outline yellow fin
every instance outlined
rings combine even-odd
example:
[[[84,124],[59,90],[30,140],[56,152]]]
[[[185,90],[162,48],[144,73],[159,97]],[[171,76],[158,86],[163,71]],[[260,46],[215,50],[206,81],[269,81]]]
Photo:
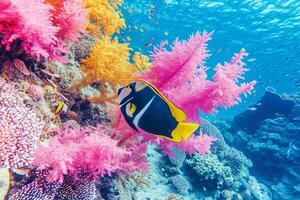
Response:
[[[179,122],[176,128],[173,130],[172,135],[173,139],[169,138],[168,139],[174,142],[178,142],[177,143],[182,142],[182,140],[186,140],[199,128],[199,124],[191,123],[189,123]]]
[[[178,122],[182,122],[182,121],[186,120],[186,115],[181,109],[176,106],[165,97],[156,87],[147,81],[145,80],[141,80],[139,81],[143,81],[147,83],[155,92],[157,94],[167,103],[171,111],[173,116]]]

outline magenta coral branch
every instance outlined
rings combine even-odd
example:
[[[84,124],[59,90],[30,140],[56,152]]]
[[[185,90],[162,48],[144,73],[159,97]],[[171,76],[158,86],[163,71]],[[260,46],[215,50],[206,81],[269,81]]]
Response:
[[[45,59],[62,60],[64,59],[62,55],[65,51],[67,41],[76,41],[79,37],[81,33],[85,33],[84,29],[86,22],[86,10],[84,9],[81,1],[75,0],[63,1],[63,7],[57,13],[53,6],[46,4],[44,0],[32,0],[28,1],[20,0],[4,0],[0,2],[0,26],[1,42],[5,47],[8,52],[16,41],[21,42],[21,50],[29,56],[37,60]]]
[[[182,79],[186,79],[186,76],[192,75],[198,72],[197,66],[201,66],[204,64],[204,60],[208,57],[208,52],[206,49],[206,43],[210,38],[211,34],[205,32],[201,34],[199,33],[192,35],[188,41],[179,41],[176,39],[173,46],[170,52],[165,49],[156,50],[152,54],[153,66],[149,72],[145,76],[146,79],[150,81],[155,85],[163,90],[167,90],[167,88],[173,87],[173,86],[183,82]],[[193,77],[189,77],[190,80]]]
[[[206,68],[204,64],[205,59],[208,57],[207,42],[210,39],[211,35],[204,32],[202,35],[198,33],[192,35],[188,41],[181,41],[175,40],[174,45],[170,51],[160,48],[155,48],[152,55],[153,63],[153,68],[148,72],[141,75],[141,77],[146,79],[153,83],[175,104],[185,111],[190,121],[199,121],[198,110],[200,109],[205,113],[209,113],[216,112],[216,108],[221,107],[229,107],[237,104],[240,100],[240,95],[250,93],[255,84],[255,80],[249,83],[243,83],[239,84],[239,79],[243,79],[243,75],[248,69],[244,68],[245,64],[242,60],[247,54],[244,48],[241,51],[233,56],[230,63],[225,62],[224,66],[218,63],[214,69],[216,74],[213,77],[213,81],[207,80]]]
[[[79,128],[74,129],[68,126],[67,126],[55,136],[51,138],[47,147],[39,147],[39,148],[35,155],[34,166],[37,166],[39,170],[47,169],[51,169],[49,176],[49,180],[53,181],[56,180],[63,180],[64,175],[78,175],[83,171],[90,172],[94,178],[112,174],[113,173],[126,173],[143,170],[143,160],[138,157],[138,153],[134,154],[135,150],[140,151],[143,147],[137,143],[130,146],[131,150],[118,146],[118,140],[112,139],[106,132],[103,126]],[[49,155],[46,158],[45,155]]]

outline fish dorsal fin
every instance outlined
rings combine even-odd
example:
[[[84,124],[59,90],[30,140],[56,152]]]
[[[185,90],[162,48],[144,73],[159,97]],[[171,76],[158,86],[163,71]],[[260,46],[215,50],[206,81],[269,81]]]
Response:
[[[171,111],[173,116],[177,121],[182,122],[180,121],[185,121],[186,119],[186,115],[181,109],[176,106],[165,97],[154,85],[147,81],[142,79],[143,80],[139,80],[142,81],[148,84],[154,92],[162,98],[168,105]]]

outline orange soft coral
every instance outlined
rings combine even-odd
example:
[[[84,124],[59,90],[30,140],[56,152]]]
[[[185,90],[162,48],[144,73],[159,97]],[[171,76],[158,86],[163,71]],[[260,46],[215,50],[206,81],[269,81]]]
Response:
[[[117,38],[112,39],[111,37],[107,36],[103,36],[102,39],[96,41],[93,47],[92,47],[90,56],[86,59],[82,60],[81,70],[85,73],[85,77],[76,85],[72,87],[75,88],[86,86],[92,83],[97,82],[101,83],[101,90],[102,94],[106,92],[105,83],[109,83],[114,92],[119,84],[125,85],[134,80],[133,74],[139,71],[135,64],[131,64],[129,60],[130,58],[130,49],[127,43],[119,43]],[[114,96],[109,97],[108,99],[107,95],[102,95],[102,97],[99,97],[88,99],[92,102],[101,102],[108,101],[114,98]]]
[[[86,27],[86,28],[92,35],[96,36],[100,34],[101,32],[107,35],[111,35],[115,33],[119,33],[119,29],[125,26],[125,22],[124,19],[120,18],[121,14],[121,12],[117,10],[117,6],[123,2],[123,0],[84,0],[85,6],[88,11],[88,17],[89,23]]]
[[[135,66],[137,66],[135,67],[141,70],[139,71],[147,71],[152,67],[152,63],[150,62],[149,57],[146,56],[138,52],[135,52],[134,56],[132,58],[133,61]]]

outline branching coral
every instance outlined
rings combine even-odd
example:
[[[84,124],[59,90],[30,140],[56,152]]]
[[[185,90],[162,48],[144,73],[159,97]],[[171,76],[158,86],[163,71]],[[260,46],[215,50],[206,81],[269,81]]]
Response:
[[[114,90],[116,90],[118,84],[128,84],[129,82],[134,80],[133,73],[138,72],[138,68],[133,65],[129,62],[130,56],[130,49],[127,43],[119,43],[117,38],[112,39],[111,37],[107,36],[103,36],[102,39],[96,41],[93,47],[92,47],[90,56],[86,59],[82,60],[82,65],[81,70],[85,73],[85,77],[74,87],[76,88],[81,86],[85,86],[95,82],[101,82],[101,92],[105,94],[100,97],[91,98],[90,101],[95,102],[102,102],[108,99],[105,93],[105,83],[107,82],[111,85]]]
[[[194,171],[198,176],[201,182],[206,183],[206,186],[219,187],[217,188],[229,186],[233,183],[234,179],[233,175],[231,171],[230,167],[226,166],[223,165],[218,159],[216,155],[210,154],[204,155],[194,154],[194,155],[191,160],[188,160],[187,163]]]
[[[123,0],[84,0],[85,6],[85,7],[88,11],[88,16],[89,24],[87,25],[87,29],[92,35],[97,36],[101,33],[103,33],[107,35],[111,35],[115,33],[119,33],[119,29],[125,26],[125,22],[124,19],[120,18],[121,14],[121,12],[117,10],[117,6],[123,2]]]
[[[138,52],[135,52],[135,53],[132,58],[132,60],[136,68],[140,69],[140,71],[148,71],[152,66],[151,61],[150,63],[149,57],[146,56]]]
[[[14,86],[6,82],[0,78],[0,167],[7,166],[18,168],[25,167],[29,165],[32,161],[32,156],[36,148],[41,131],[42,133],[43,124],[34,111],[29,108],[24,104],[22,99],[14,88]]]
[[[55,136],[50,139],[48,147],[41,147],[36,151],[34,163],[40,170],[45,169],[51,169],[49,176],[49,180],[63,180],[64,175],[78,175],[83,171],[90,172],[93,177],[97,177],[119,172],[120,173],[127,173],[129,172],[143,170],[142,164],[137,163],[141,160],[134,160],[134,150],[140,150],[138,149],[132,149],[133,153],[128,149],[117,146],[118,141],[111,138],[101,126],[95,127],[78,128],[74,129],[66,125],[65,129],[60,132]],[[46,158],[45,155],[49,155]],[[140,145],[137,144],[136,147]]]
[[[215,112],[217,107],[228,107],[232,106],[240,101],[239,95],[243,93],[250,93],[254,86],[255,82],[238,84],[238,79],[242,77],[243,73],[247,71],[244,67],[245,63],[242,62],[242,58],[247,55],[244,49],[241,50],[239,54],[235,54],[230,63],[225,63],[224,66],[218,64],[215,68],[216,74],[213,76],[214,82],[207,80],[206,68],[204,66],[204,61],[208,56],[208,52],[206,48],[206,43],[212,35],[205,32],[203,34],[197,33],[191,36],[188,41],[181,41],[175,40],[174,44],[169,52],[162,44],[160,47],[155,47],[154,51],[151,56],[153,62],[153,66],[150,71],[139,75],[139,76],[151,82],[155,85],[173,102],[181,108],[185,110],[190,120],[198,120],[198,109],[200,108],[203,112],[208,113]]]

